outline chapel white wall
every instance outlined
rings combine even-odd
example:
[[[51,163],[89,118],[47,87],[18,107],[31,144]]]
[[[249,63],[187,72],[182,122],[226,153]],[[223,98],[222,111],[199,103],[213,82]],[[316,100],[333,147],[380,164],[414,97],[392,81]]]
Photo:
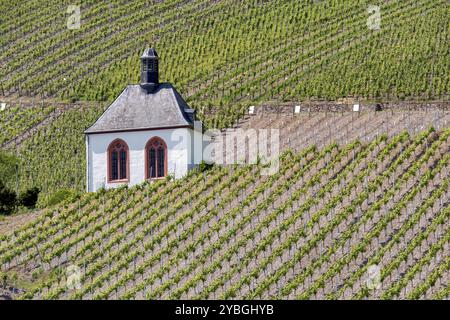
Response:
[[[117,187],[121,185],[120,183],[108,183],[107,180],[107,150],[111,142],[117,139],[122,139],[127,143],[129,150],[130,180],[128,184],[131,186],[142,183],[145,179],[145,147],[148,141],[154,137],[159,137],[164,140],[167,145],[168,151],[168,174],[172,175],[176,178],[180,178],[187,174],[187,172],[201,161],[203,152],[202,143],[197,141],[198,136],[194,139],[194,130],[187,128],[181,128],[177,129],[170,129],[126,132],[90,134],[86,137],[87,145],[87,192],[96,191],[102,187],[109,188]]]

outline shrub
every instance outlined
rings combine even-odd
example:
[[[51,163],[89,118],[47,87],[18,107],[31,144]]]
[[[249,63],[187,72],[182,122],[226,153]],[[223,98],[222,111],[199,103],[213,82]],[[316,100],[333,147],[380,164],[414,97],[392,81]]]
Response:
[[[3,289],[6,289],[7,285],[8,277],[6,273],[4,273],[0,272],[0,276],[1,286]]]
[[[213,164],[210,164],[204,161],[202,161],[199,165],[199,170],[200,172],[204,172],[210,170],[213,166]]]
[[[18,164],[18,159],[13,155],[0,151],[0,179],[2,183],[6,185],[10,185],[13,181],[16,171],[16,167]]]
[[[36,187],[32,187],[34,188],[29,189],[23,193],[19,196],[19,203],[24,206],[28,208],[34,208],[38,199],[38,197],[40,190]]]
[[[49,196],[47,201],[46,204],[48,206],[53,206],[62,202],[62,201],[69,200],[76,198],[77,194],[78,193],[74,190],[68,189],[61,189]]]
[[[14,210],[17,204],[17,198],[15,193],[7,188],[3,183],[4,182],[0,181],[0,214],[5,214],[7,215],[11,214]]]

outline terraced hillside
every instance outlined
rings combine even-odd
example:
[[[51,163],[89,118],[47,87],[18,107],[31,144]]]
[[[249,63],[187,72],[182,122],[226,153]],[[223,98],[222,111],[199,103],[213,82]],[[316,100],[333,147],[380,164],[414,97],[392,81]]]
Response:
[[[0,151],[16,155],[19,161],[7,187],[20,193],[37,186],[40,190],[38,209],[23,209],[26,213],[0,219],[0,298],[36,299],[450,299],[450,116],[449,93],[450,84],[449,7],[447,0],[215,0],[115,0],[107,1],[81,0],[0,0]],[[259,129],[279,129],[280,167],[274,175],[265,175],[265,163],[201,166],[180,180],[163,179],[134,186],[85,194],[86,157],[83,131],[91,125],[128,83],[139,83],[140,54],[150,44],[158,49],[160,80],[172,83],[197,113],[208,129],[216,129],[215,143],[233,131],[245,132],[249,140],[260,135]],[[47,205],[56,191],[68,191],[73,196],[54,206]],[[80,7],[80,28],[68,28],[76,17],[73,5]],[[354,102],[361,104],[361,111],[352,111]],[[234,147],[239,153],[245,149],[246,143]]]
[[[376,112],[366,110],[352,113],[347,106],[330,103],[326,105],[314,104],[301,104],[302,108],[298,114],[293,113],[294,105],[290,104],[285,105],[257,106],[255,115],[248,115],[235,124],[235,129],[280,129],[280,150],[291,148],[299,151],[311,145],[322,147],[334,141],[345,144],[356,139],[368,141],[381,134],[393,135],[405,130],[413,134],[431,126],[437,129],[446,128],[450,123],[450,107],[448,103],[428,104],[406,104],[386,106],[384,111]],[[11,121],[7,122],[13,132],[21,132],[14,140],[9,140],[3,148],[18,155],[20,161],[19,172],[19,191],[34,186],[41,188],[43,203],[53,193],[62,188],[67,188],[83,192],[85,188],[85,143],[82,132],[94,122],[104,109],[105,104],[92,102],[87,104],[66,104],[62,105],[46,103],[42,109],[42,105],[22,106],[20,114],[26,114],[27,110],[40,110],[55,109],[50,115],[51,122],[41,123],[38,127],[23,131],[22,121],[15,122]]]
[[[161,80],[173,83],[201,115],[217,109],[214,117],[205,117],[206,122],[215,127],[227,127],[242,114],[248,103],[318,99],[334,100],[341,97],[379,98],[385,100],[415,98],[424,100],[432,98],[449,100],[449,55],[447,23],[450,11],[446,0],[401,0],[386,1],[346,0],[321,1],[305,0],[223,0],[219,1],[189,0],[151,1],[147,0],[79,1],[34,0],[30,1],[1,1],[0,7],[4,17],[0,23],[1,40],[0,69],[1,94],[5,96],[56,96],[74,100],[110,100],[116,97],[128,82],[138,83],[139,56],[148,44],[156,46],[161,55]],[[73,15],[68,6],[80,4],[81,16],[79,29],[69,29],[67,25]]]
[[[187,178],[82,195],[76,202],[45,210],[36,219],[0,238],[0,258],[2,271],[8,273],[17,272],[25,289],[18,297],[28,299],[54,299],[129,298],[144,299],[208,298],[334,298],[449,298],[449,192],[450,128],[439,131],[428,129],[412,136],[405,131],[390,138],[383,134],[368,142],[358,140],[344,145],[332,143],[322,148],[311,146],[300,151],[287,150],[282,155],[280,169],[274,176],[261,175],[261,165],[247,166],[216,166],[205,172],[193,171]],[[80,290],[67,290],[66,268],[74,265],[81,269]],[[367,289],[367,268],[373,265],[380,267],[380,289]]]
[[[223,0],[219,1],[189,0],[156,1],[142,0],[86,1],[34,0],[30,1],[0,1],[0,9],[4,14],[0,24],[2,50],[0,54],[0,103],[7,102],[9,107],[0,112],[0,145],[2,149],[17,154],[20,162],[17,185],[20,192],[34,186],[40,187],[43,201],[51,194],[62,188],[84,191],[84,144],[81,133],[97,118],[108,103],[98,104],[99,100],[112,101],[127,84],[139,82],[139,58],[144,47],[153,44],[160,54],[160,80],[171,82],[197,111],[202,121],[210,128],[233,128],[245,114],[249,105],[279,105],[286,100],[293,104],[324,99],[332,101],[341,98],[366,101],[421,100],[448,101],[450,67],[447,24],[450,12],[446,0],[395,1],[337,0],[332,1],[294,0]],[[304,135],[295,128],[304,118],[295,122],[285,121],[292,132],[282,129],[283,146],[291,146],[298,150],[313,142],[319,145],[330,143],[330,139],[312,138],[304,144],[289,133]],[[66,26],[72,14],[67,7],[79,4],[81,12],[80,28],[73,30]],[[380,10],[380,29],[367,25],[374,17],[369,5],[378,5]],[[339,121],[337,117],[327,123],[331,126],[335,123],[351,129],[348,115]],[[398,128],[379,130],[390,134],[405,129],[405,124]],[[71,103],[61,100],[88,100],[88,103]],[[261,120],[275,126],[284,123]],[[323,132],[324,126],[319,126],[313,133]],[[427,119],[426,126],[435,120]],[[308,125],[315,126],[313,119]]]
[[[299,105],[299,112],[294,114],[295,106],[290,103],[282,105],[262,105],[255,108],[254,114],[248,114],[239,121],[234,128],[229,128],[221,132],[222,139],[226,139],[227,134],[243,130],[251,141],[253,136],[259,136],[259,129],[279,129],[280,149],[290,148],[299,151],[312,145],[323,147],[334,141],[342,144],[346,144],[357,139],[364,141],[371,141],[383,133],[390,137],[403,131],[407,131],[412,134],[422,131],[431,126],[439,130],[447,128],[450,124],[450,105],[446,103],[437,103],[419,104],[415,103],[387,104],[382,107],[380,111],[375,111],[375,105],[360,106],[364,109],[359,112],[353,112],[351,105],[331,103],[303,103]],[[240,148],[236,153],[242,152],[244,157],[244,148]]]

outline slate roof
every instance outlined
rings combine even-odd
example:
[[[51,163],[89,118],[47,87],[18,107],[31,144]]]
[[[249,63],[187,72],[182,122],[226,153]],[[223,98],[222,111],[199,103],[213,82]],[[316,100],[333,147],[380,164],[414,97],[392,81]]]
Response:
[[[128,85],[118,97],[92,126],[85,131],[85,134],[106,132],[125,131],[139,130],[169,127],[193,126],[193,123],[185,110],[190,108],[173,86],[168,83],[160,83],[154,93],[149,93],[139,85]]]

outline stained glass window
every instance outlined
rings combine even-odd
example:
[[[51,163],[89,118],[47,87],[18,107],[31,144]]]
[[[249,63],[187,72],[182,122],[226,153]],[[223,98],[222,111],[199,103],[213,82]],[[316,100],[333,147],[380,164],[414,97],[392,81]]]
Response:
[[[163,147],[161,145],[158,149],[158,177],[164,177],[164,161],[165,151]]]
[[[126,179],[127,177],[127,168],[126,163],[127,153],[125,150],[121,150],[120,155],[120,179]]]
[[[118,178],[118,155],[117,151],[113,151],[112,154],[112,168],[111,172],[112,172],[111,180],[117,180]]]
[[[149,162],[150,166],[149,171],[151,179],[156,177],[156,157],[155,150],[152,146],[149,151]]]
[[[128,172],[127,168],[128,164],[128,147],[123,141],[119,140],[112,143],[109,148],[109,179],[111,181],[124,180],[128,179]]]
[[[165,144],[163,140],[159,138],[152,138],[147,145],[147,152],[148,156],[147,160],[148,162],[147,166],[148,170],[147,177],[150,178],[160,178],[166,176],[166,164],[167,158],[166,160],[167,154],[166,156],[167,149]]]

